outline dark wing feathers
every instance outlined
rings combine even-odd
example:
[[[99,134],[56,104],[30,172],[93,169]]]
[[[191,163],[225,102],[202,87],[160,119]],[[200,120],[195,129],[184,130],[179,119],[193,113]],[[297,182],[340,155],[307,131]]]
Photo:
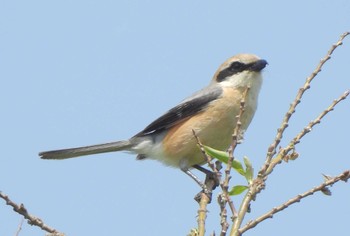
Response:
[[[173,126],[187,118],[201,111],[212,101],[220,97],[222,93],[222,89],[218,87],[209,87],[196,93],[192,96],[173,108],[147,126],[144,130],[134,136],[135,137],[139,137],[144,136],[155,133],[162,132],[168,128]]]

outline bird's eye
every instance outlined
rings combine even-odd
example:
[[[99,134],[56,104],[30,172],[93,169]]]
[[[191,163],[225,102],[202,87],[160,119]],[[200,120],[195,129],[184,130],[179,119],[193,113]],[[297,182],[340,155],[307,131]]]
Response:
[[[217,76],[217,79],[215,79],[219,82],[223,81],[228,77],[241,72],[245,70],[247,67],[248,66],[240,62],[236,61],[234,62],[232,62],[229,67],[226,68],[221,71],[220,72]]]
[[[237,61],[235,62],[234,62],[230,65],[229,70],[233,72],[239,72],[244,70],[244,64],[241,63]]]

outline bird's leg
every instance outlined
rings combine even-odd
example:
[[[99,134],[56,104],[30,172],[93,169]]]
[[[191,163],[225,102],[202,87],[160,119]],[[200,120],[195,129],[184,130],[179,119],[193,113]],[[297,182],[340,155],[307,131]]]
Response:
[[[206,174],[206,178],[205,182],[206,186],[208,182],[212,180],[214,180],[214,184],[210,184],[213,185],[212,190],[213,190],[220,185],[220,176],[218,176],[216,172],[213,172],[199,165],[195,165],[192,167],[200,171],[205,174]]]
[[[204,183],[195,175],[187,168],[181,168],[181,170],[194,180],[203,190],[205,193],[209,193],[209,191],[206,186],[205,183]]]
[[[196,181],[196,182],[203,190],[195,196],[195,200],[199,202],[201,197],[201,194],[204,192],[211,201],[212,195],[212,190],[213,190],[219,185],[219,181],[215,173],[204,168],[198,165],[194,165],[193,167],[207,175],[206,176],[205,183],[204,183],[195,175],[187,168],[180,169],[194,180]]]

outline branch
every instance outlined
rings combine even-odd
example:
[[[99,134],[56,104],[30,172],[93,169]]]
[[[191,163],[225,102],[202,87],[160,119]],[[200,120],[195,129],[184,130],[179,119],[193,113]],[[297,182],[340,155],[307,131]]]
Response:
[[[310,89],[310,85],[313,80],[318,74],[322,69],[323,65],[328,61],[336,48],[343,44],[344,38],[350,34],[350,32],[344,32],[340,37],[337,43],[333,44],[329,50],[326,55],[319,63],[316,68],[312,73],[306,80],[302,88],[300,88],[298,93],[284,117],[281,125],[277,132],[274,142],[269,146],[266,158],[264,165],[259,173],[260,174],[264,174],[269,167],[271,161],[273,157],[276,153],[277,148],[283,136],[284,132],[288,126],[288,123],[292,115],[295,111],[297,106],[300,102],[306,90]]]
[[[208,196],[203,192],[204,193],[201,193],[199,204],[198,217],[197,221],[198,223],[198,236],[204,236],[205,234],[205,223],[207,215],[207,206],[210,202],[210,200]]]
[[[240,103],[240,112],[236,117],[237,119],[235,128],[232,137],[232,142],[230,147],[228,151],[229,153],[229,157],[227,165],[225,172],[225,177],[224,181],[220,182],[219,184],[223,192],[219,197],[218,200],[220,206],[221,226],[222,226],[220,235],[222,236],[226,235],[229,225],[227,221],[227,217],[226,204],[228,204],[230,208],[233,215],[232,217],[233,221],[237,218],[238,214],[230,197],[228,189],[229,187],[229,182],[231,178],[230,172],[232,167],[232,163],[234,158],[233,153],[235,149],[239,143],[239,139],[241,134],[241,125],[242,127],[241,119],[245,110],[245,106],[246,100],[250,87],[247,87],[242,96]],[[216,167],[212,162],[212,158],[208,155],[204,149],[203,145],[200,141],[194,130],[192,130],[193,134],[196,139],[198,145],[209,166],[215,174],[215,176],[221,176],[221,174]],[[202,202],[201,200],[200,205],[198,224],[199,230],[201,225],[202,226],[206,216],[204,212],[207,211],[205,207],[207,204],[205,201],[202,206]],[[201,230],[198,232],[202,232]]]
[[[231,211],[236,212],[235,208],[231,199],[229,196],[227,190],[225,194],[225,192],[223,182],[220,181],[221,174],[218,170],[218,169],[212,162],[212,157],[206,153],[205,149],[204,149],[203,145],[196,134],[194,130],[192,130],[193,134],[196,139],[198,145],[204,157],[206,158],[208,165],[214,173],[215,177],[219,182],[220,187],[223,191],[223,193],[219,195],[218,200],[219,205],[221,210],[220,212],[221,220],[221,227],[222,225],[221,234],[219,235],[223,236],[226,235],[227,230],[229,226],[227,219],[226,203],[229,201],[229,205],[231,209]],[[207,205],[206,199],[206,196],[202,196],[204,197],[202,204],[202,197],[200,197],[200,209],[198,212],[198,232],[204,232],[200,230],[202,226],[201,225],[203,220],[205,220],[206,216],[206,211],[203,211],[207,208],[202,208]],[[202,193],[201,196],[203,195]]]
[[[230,235],[235,236],[240,236],[239,227],[240,227],[247,212],[250,207],[250,202],[254,199],[255,199],[256,194],[260,192],[265,186],[264,182],[259,178],[255,178],[257,179],[254,179],[252,184],[249,187],[248,191],[245,195],[242,201],[240,208],[238,212],[238,216],[234,222],[233,226],[232,226]]]
[[[226,203],[228,203],[231,209],[233,215],[232,217],[234,221],[235,217],[236,219],[238,214],[229,196],[228,190],[231,177],[232,161],[233,163],[234,158],[233,154],[236,148],[239,143],[239,139],[242,132],[241,128],[242,126],[241,119],[245,110],[245,105],[248,93],[251,87],[247,87],[244,92],[241,99],[240,104],[240,111],[238,115],[237,116],[237,120],[235,128],[232,137],[232,141],[231,145],[228,150],[229,156],[229,157],[225,172],[225,178],[222,184],[222,189],[226,198]]]
[[[19,225],[15,234],[15,236],[19,236],[20,231],[22,230],[22,226],[24,221],[24,218],[21,218],[21,221]]]
[[[19,205],[14,202],[6,195],[1,192],[0,193],[0,198],[4,199],[7,205],[9,205],[13,207],[13,210],[23,216],[24,216],[24,218],[28,220],[27,223],[31,225],[34,225],[39,227],[43,230],[48,232],[52,234],[50,235],[60,236],[64,236],[64,234],[60,232],[53,228],[52,228],[45,224],[44,223],[41,219],[34,216],[28,213],[27,209],[25,208],[23,204],[21,204]]]
[[[261,192],[261,190],[265,188],[265,182],[268,176],[271,172],[276,164],[270,168],[272,159],[277,152],[277,148],[283,136],[284,132],[288,126],[288,123],[292,115],[295,111],[297,106],[300,102],[302,98],[305,91],[309,89],[311,83],[321,70],[324,64],[330,59],[332,54],[336,48],[342,44],[345,37],[350,34],[350,32],[345,32],[340,38],[336,44],[332,45],[331,49],[327,52],[326,56],[322,59],[314,71],[306,80],[302,88],[301,87],[289,109],[285,115],[281,126],[278,130],[274,142],[269,146],[264,165],[261,168],[257,176],[249,186],[249,188],[243,199],[239,210],[237,219],[234,222],[233,226],[232,226],[230,235],[235,236],[240,236],[244,231],[240,229],[242,223],[245,216],[249,209],[251,201],[255,200],[257,194]],[[347,92],[337,101],[336,101],[317,118],[309,124],[310,128],[319,123],[322,118],[333,109],[333,107],[348,96]],[[305,129],[291,142],[299,142],[300,140],[310,129]],[[294,146],[292,145],[290,150],[294,150]],[[296,155],[293,152],[292,155]],[[276,163],[279,163],[278,159]]]
[[[212,162],[213,158],[209,155],[206,152],[203,146],[203,145],[200,140],[195,131],[192,129],[193,136],[195,137],[197,144],[198,145],[200,149],[202,154],[211,170],[218,176],[220,176],[220,174],[216,167]]]
[[[198,217],[197,221],[198,225],[198,230],[196,231],[196,235],[200,236],[204,236],[205,232],[205,223],[207,215],[207,206],[211,201],[211,195],[210,198],[207,194],[212,193],[212,190],[216,187],[216,183],[219,182],[218,177],[219,179],[221,175],[215,166],[212,162],[212,160],[211,156],[206,153],[204,149],[203,145],[200,141],[199,138],[194,130],[192,130],[192,132],[203,155],[207,162],[209,166],[212,170],[213,170],[214,174],[211,179],[209,174],[207,172],[206,177],[205,183],[207,190],[208,188],[208,193],[204,191],[200,192],[195,198],[195,199],[199,204]]]
[[[331,186],[335,183],[342,181],[346,182],[350,177],[350,170],[347,170],[337,176],[332,178],[328,177],[326,181],[318,186],[313,188],[306,192],[298,195],[279,206],[274,208],[273,209],[254,220],[250,221],[243,227],[239,229],[239,233],[241,234],[250,229],[254,227],[258,224],[267,219],[271,218],[277,213],[292,205],[301,201],[302,199],[312,195],[316,192],[320,191],[323,192],[326,188],[327,190],[327,186]]]
[[[284,148],[280,149],[276,157],[277,158],[272,159],[268,168],[265,173],[266,175],[270,174],[275,166],[281,162],[286,156],[290,151],[294,151],[295,145],[299,143],[300,143],[301,138],[305,136],[307,133],[311,132],[312,128],[316,125],[320,123],[323,118],[330,112],[333,111],[336,105],[347,98],[350,92],[349,90],[347,90],[337,99],[333,101],[333,103],[326,109],[315,119],[308,124],[296,137],[294,137],[292,141]]]

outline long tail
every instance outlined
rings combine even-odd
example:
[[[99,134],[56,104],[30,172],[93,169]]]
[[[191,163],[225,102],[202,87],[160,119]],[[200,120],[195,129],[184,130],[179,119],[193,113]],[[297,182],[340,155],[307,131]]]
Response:
[[[57,159],[61,160],[64,159],[71,158],[88,155],[102,153],[118,151],[122,150],[126,150],[132,146],[131,142],[128,140],[124,141],[120,141],[102,144],[82,147],[66,149],[57,150],[41,152],[40,151],[39,156],[43,159]]]

